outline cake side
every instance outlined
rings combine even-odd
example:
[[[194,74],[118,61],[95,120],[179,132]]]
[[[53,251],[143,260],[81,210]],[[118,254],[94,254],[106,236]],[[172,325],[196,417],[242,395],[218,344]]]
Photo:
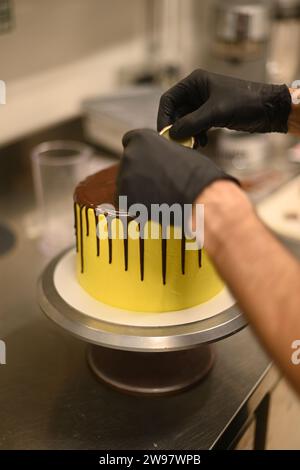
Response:
[[[109,221],[104,214],[97,215],[96,208],[102,204],[114,204],[118,164],[92,175],[78,185],[74,194],[74,207],[77,254],[77,277],[80,284],[90,295],[103,302],[117,307],[137,311],[155,311],[159,312],[184,309],[206,301],[215,296],[224,286],[204,250],[187,250],[184,236],[179,239],[174,237],[174,227],[170,227],[170,238],[166,240],[161,237],[154,239],[141,237],[139,224],[134,220],[127,221],[126,229],[136,237],[125,237],[123,218],[116,217]],[[155,222],[149,220],[143,230],[148,231]],[[158,225],[157,230],[162,230]]]

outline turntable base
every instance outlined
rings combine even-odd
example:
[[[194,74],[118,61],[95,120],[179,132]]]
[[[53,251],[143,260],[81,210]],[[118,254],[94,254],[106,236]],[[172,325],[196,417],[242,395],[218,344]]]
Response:
[[[214,362],[215,356],[212,346],[206,345],[202,345],[196,348],[182,351],[148,353],[125,351],[105,348],[98,346],[91,345],[88,349],[88,362],[93,372],[101,381],[106,383],[116,389],[130,394],[159,395],[171,394],[188,389],[200,381],[208,374],[212,367]]]

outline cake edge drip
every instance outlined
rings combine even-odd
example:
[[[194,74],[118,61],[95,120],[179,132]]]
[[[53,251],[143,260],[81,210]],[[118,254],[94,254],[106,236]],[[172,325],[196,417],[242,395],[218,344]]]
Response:
[[[90,237],[88,210],[92,210],[94,214],[96,237],[96,246],[95,253],[97,257],[101,257],[99,236],[97,235],[99,218],[95,208],[82,205],[81,207],[77,202],[74,202],[74,224],[76,243],[76,252],[80,254],[81,266],[81,273],[84,274],[84,248],[83,211],[85,215],[85,223],[86,229],[85,236]],[[161,242],[162,277],[162,281],[165,286],[167,280],[167,254],[168,250],[167,245],[168,240],[162,237]],[[140,267],[140,280],[144,281],[144,259],[145,241],[143,237],[143,232],[139,223],[139,245]],[[128,253],[129,249],[128,226],[131,222],[130,221],[125,225],[123,221],[117,214],[115,218],[120,220],[123,224],[123,228],[126,227],[127,232],[125,237],[123,238],[124,256],[124,268],[126,272],[128,269]],[[108,230],[108,234],[107,238],[108,242],[109,264],[113,263],[113,240],[111,230],[111,216],[107,217],[107,214],[102,214],[106,219]],[[185,258],[186,250],[185,246],[186,240],[183,233],[182,235],[181,244],[181,274],[184,275],[186,270],[185,263]],[[202,250],[198,248],[198,267],[202,268]],[[79,211],[76,210],[78,205]],[[78,219],[78,211],[79,213],[79,222]]]

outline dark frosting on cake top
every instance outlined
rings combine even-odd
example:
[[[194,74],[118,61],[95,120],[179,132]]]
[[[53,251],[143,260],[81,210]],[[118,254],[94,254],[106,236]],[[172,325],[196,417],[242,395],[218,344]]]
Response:
[[[104,203],[115,204],[116,180],[119,167],[118,163],[108,168],[101,170],[94,174],[89,176],[77,185],[74,194],[74,201],[81,206],[95,208],[99,205]]]

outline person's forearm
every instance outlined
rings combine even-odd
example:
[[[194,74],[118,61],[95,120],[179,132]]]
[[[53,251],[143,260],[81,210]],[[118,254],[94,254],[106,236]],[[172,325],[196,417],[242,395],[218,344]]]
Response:
[[[295,89],[289,88],[292,98],[291,111],[288,120],[288,133],[295,135],[299,137],[300,137],[300,89]]]
[[[233,183],[226,181],[217,181],[204,190],[195,203],[204,203],[205,219],[205,241],[204,246],[212,259],[217,269],[232,291],[240,306],[259,336],[262,342],[284,372],[300,392],[300,366],[293,365],[291,361],[292,350],[291,346],[293,341],[300,338],[300,265],[271,234],[257,217],[253,208],[246,195]]]

